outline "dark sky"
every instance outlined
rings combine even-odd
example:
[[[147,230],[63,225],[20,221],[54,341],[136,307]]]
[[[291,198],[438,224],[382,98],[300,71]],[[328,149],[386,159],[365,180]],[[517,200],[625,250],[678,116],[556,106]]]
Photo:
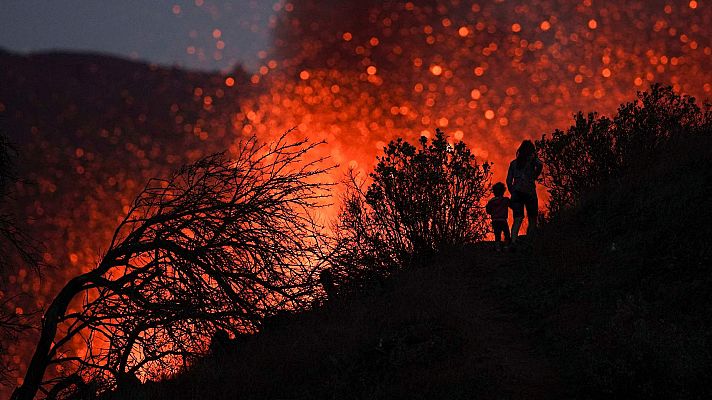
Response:
[[[94,51],[141,59],[157,63],[209,70],[230,68],[237,63],[244,63],[249,68],[254,68],[257,63],[259,51],[265,49],[269,42],[269,20],[273,13],[272,6],[280,0],[152,0],[148,1],[130,0],[113,1],[61,0],[2,0],[0,4],[0,47],[11,51],[30,52],[54,50]]]

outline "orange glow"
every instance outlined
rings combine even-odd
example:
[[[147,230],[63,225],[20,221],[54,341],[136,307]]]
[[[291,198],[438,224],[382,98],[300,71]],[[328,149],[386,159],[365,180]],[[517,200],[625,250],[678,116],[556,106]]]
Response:
[[[629,15],[613,0],[581,1],[541,0],[536,7],[526,2],[448,2],[445,10],[409,2],[375,2],[363,15],[327,6],[315,0],[301,0],[288,3],[274,1],[277,12],[274,47],[259,52],[260,64],[247,74],[212,75],[187,83],[180,91],[188,100],[171,97],[163,107],[176,131],[157,132],[137,115],[120,115],[131,124],[113,120],[84,133],[83,141],[58,150],[55,156],[70,166],[56,166],[38,173],[36,195],[26,206],[29,219],[48,225],[39,230],[49,247],[46,257],[68,264],[42,284],[30,276],[13,275],[16,287],[37,288],[37,306],[45,305],[61,285],[78,272],[95,266],[97,251],[107,244],[119,218],[125,214],[139,189],[150,177],[165,176],[179,165],[227,148],[234,156],[237,142],[253,134],[265,142],[295,126],[295,135],[328,142],[320,154],[343,166],[334,177],[350,164],[365,174],[373,168],[375,157],[389,141],[399,136],[414,143],[421,134],[431,134],[435,127],[442,127],[455,140],[464,139],[481,161],[494,161],[494,180],[503,180],[507,166],[521,140],[569,126],[574,111],[597,111],[610,116],[621,102],[633,100],[636,90],[645,90],[652,81],[670,84],[677,90],[706,100],[712,93],[712,71],[707,66],[711,54],[708,3],[693,1],[648,7],[646,2]],[[208,25],[189,33],[191,42],[177,45],[192,57],[212,58],[219,45],[227,49],[221,56],[231,59],[225,40],[229,33]],[[84,142],[91,134],[104,144],[117,143],[123,162],[111,164],[118,155],[101,153]],[[0,99],[0,113],[14,112],[11,99]],[[126,88],[121,101],[136,103],[138,94]],[[28,135],[51,143],[41,128]],[[324,209],[319,217],[327,221],[335,212]],[[165,137],[175,137],[187,145],[170,144]],[[172,19],[176,6],[164,8]],[[181,13],[193,12],[186,2]],[[547,193],[539,192],[543,208]],[[155,121],[148,111],[143,120]],[[216,3],[207,2],[203,13]],[[77,183],[69,189],[62,182]]]

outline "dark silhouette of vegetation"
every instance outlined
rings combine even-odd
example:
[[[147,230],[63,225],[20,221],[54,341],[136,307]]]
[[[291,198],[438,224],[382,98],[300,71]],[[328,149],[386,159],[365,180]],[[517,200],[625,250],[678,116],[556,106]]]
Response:
[[[348,294],[336,307],[315,308],[249,338],[236,339],[174,378],[141,386],[134,394],[158,399],[204,397],[217,398],[475,398],[698,399],[712,396],[712,309],[710,305],[712,214],[703,211],[709,200],[703,183],[712,181],[712,134],[707,121],[662,139],[658,147],[627,153],[626,163],[617,163],[614,171],[561,206],[531,241],[531,246],[509,255],[494,254],[485,243],[464,249],[446,250],[426,268],[403,271],[386,276],[381,285]],[[640,110],[633,114],[643,120],[628,119],[627,130],[656,125],[649,120],[653,116]],[[651,92],[669,93],[666,88],[654,87]],[[615,134],[632,137],[634,133],[620,131]],[[360,205],[369,206],[364,192]],[[129,399],[130,395],[117,395],[112,399]]]
[[[38,343],[22,384],[13,395],[14,399],[33,400],[38,390],[63,396],[86,387],[76,382],[88,382],[99,392],[136,384],[137,376],[154,379],[182,368],[197,356],[207,351],[210,338],[218,329],[236,335],[255,331],[263,319],[280,311],[299,309],[310,303],[316,278],[321,229],[311,218],[311,212],[322,204],[330,186],[320,182],[329,167],[323,167],[323,159],[309,160],[304,157],[317,145],[301,141],[290,143],[284,135],[272,145],[259,144],[254,138],[242,144],[235,160],[218,153],[181,169],[168,179],[152,179],[138,196],[116,231],[113,240],[95,268],[72,279],[63,287],[46,310]],[[84,355],[72,352],[70,346],[78,341],[88,348]],[[59,374],[46,373],[49,367],[56,368]]]
[[[12,197],[14,191],[13,186],[20,181],[16,172],[15,161],[17,154],[15,147],[5,135],[0,130],[0,272],[10,268],[16,261],[24,263],[37,271],[43,262],[38,255],[39,244],[19,228],[12,214],[4,208]]]
[[[527,345],[529,331],[518,327],[511,314],[502,313],[503,304],[488,295],[501,284],[491,279],[501,257],[489,250],[486,242],[464,250],[449,250],[424,268],[413,268],[388,276],[381,287],[350,293],[335,304],[301,313],[294,318],[250,337],[238,338],[179,374],[159,382],[147,383],[130,394],[114,394],[101,400],[125,400],[143,398],[155,400],[184,399],[441,399],[557,399],[556,377],[542,361],[543,357]]]
[[[647,91],[638,93],[637,100],[621,105],[613,118],[591,113],[577,113],[574,117],[574,124],[565,131],[556,130],[549,136],[545,135],[536,143],[540,157],[546,165],[544,184],[549,190],[549,211],[553,215],[576,204],[585,195],[622,176],[633,168],[644,168],[654,162],[664,148],[682,137],[711,131],[712,123],[712,112],[708,106],[701,109],[693,97],[675,93],[670,86],[655,84]]]
[[[11,384],[14,370],[10,364],[6,362],[9,356],[6,351],[5,346],[13,341],[17,340],[19,334],[31,327],[29,319],[34,313],[28,312],[18,313],[13,305],[19,296],[16,292],[9,295],[4,277],[21,265],[27,266],[32,270],[39,272],[42,262],[39,256],[39,244],[26,233],[20,229],[14,216],[6,208],[12,198],[14,184],[20,181],[16,173],[15,163],[17,152],[14,146],[0,130],[0,272],[2,287],[0,287],[0,347],[0,383]]]
[[[242,124],[235,124],[234,117],[241,112],[241,100],[252,96],[254,88],[248,84],[250,76],[237,65],[234,70],[221,72],[202,72],[152,65],[99,54],[53,52],[42,54],[21,55],[0,50],[0,127],[18,151],[13,172],[22,181],[10,184],[11,193],[1,214],[14,217],[13,230],[23,235],[24,250],[38,249],[28,254],[53,266],[41,269],[41,277],[23,261],[9,241],[0,239],[1,258],[7,262],[1,277],[7,310],[13,312],[19,307],[23,309],[23,317],[36,310],[39,303],[46,306],[72,275],[79,273],[80,266],[91,265],[105,248],[117,223],[116,219],[150,178],[169,175],[179,167],[224,149],[227,138],[242,137]],[[9,397],[28,359],[27,351],[35,346],[35,331],[20,335],[0,335],[1,346],[12,351],[4,358],[13,370],[10,385],[0,387],[0,399]],[[229,75],[235,79],[235,90],[225,87],[225,78]],[[212,105],[202,102],[205,95],[212,96]],[[199,132],[210,132],[210,138],[204,141]],[[31,317],[33,326],[39,326],[39,318]],[[201,88],[204,95],[196,95],[195,88]],[[18,275],[23,268],[28,274]]]
[[[712,182],[712,116],[709,105],[700,108],[693,98],[675,93],[669,86],[653,85],[650,90],[638,94],[637,101],[623,104],[613,118],[580,113],[575,116],[575,124],[565,132],[559,131],[537,143],[546,167],[546,181],[551,196],[550,210],[554,218],[544,226],[524,269],[531,272],[523,279],[518,300],[524,309],[536,316],[551,353],[560,363],[578,397],[647,399],[652,398],[706,398],[712,395],[712,347],[709,334],[712,330],[712,317],[708,284],[712,278],[709,266],[712,261],[712,221],[706,209],[709,203],[704,182]]]
[[[524,312],[531,314],[541,330],[542,339],[576,393],[572,398],[685,399],[709,398],[712,394],[712,340],[712,313],[709,283],[712,279],[711,213],[705,211],[708,195],[700,183],[712,181],[712,132],[683,138],[660,148],[653,164],[643,168],[633,168],[619,177],[589,192],[573,206],[560,213],[539,231],[531,256],[519,262],[516,274],[504,279],[521,282],[521,286],[511,290]]]
[[[401,139],[389,142],[370,177],[372,181],[366,190],[357,176],[350,174],[336,231],[337,247],[331,258],[335,274],[343,281],[363,282],[393,271],[416,260],[426,260],[432,255],[447,249],[482,240],[487,232],[484,208],[482,200],[487,194],[490,176],[489,163],[478,164],[475,156],[463,141],[449,144],[444,132],[438,129],[432,141],[422,136],[417,147]]]

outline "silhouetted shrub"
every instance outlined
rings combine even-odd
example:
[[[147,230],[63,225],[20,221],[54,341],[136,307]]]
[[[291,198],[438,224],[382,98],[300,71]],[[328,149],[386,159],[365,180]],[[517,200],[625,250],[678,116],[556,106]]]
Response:
[[[541,140],[536,142],[539,154],[546,165],[544,183],[548,189],[550,198],[549,209],[552,216],[579,201],[585,194],[634,168],[644,168],[655,160],[657,151],[672,140],[676,140],[682,136],[709,133],[712,129],[712,112],[707,104],[702,110],[696,103],[695,98],[675,93],[671,87],[655,84],[647,92],[638,92],[637,100],[622,105],[613,119],[593,113],[585,115],[581,111],[574,116],[574,124],[565,131],[555,130],[550,137],[543,135]]]
[[[350,280],[366,280],[406,265],[416,258],[424,259],[447,248],[481,240],[487,232],[484,211],[481,200],[487,193],[490,176],[489,164],[478,164],[475,156],[463,141],[451,145],[442,131],[437,130],[435,137],[430,143],[426,137],[421,137],[418,148],[401,139],[389,142],[370,177],[372,181],[367,190],[363,191],[364,183],[351,174],[337,228],[337,248],[331,259],[342,279],[348,275]]]
[[[700,109],[693,98],[673,93],[672,88],[655,85],[648,91],[638,94],[637,101],[622,105],[614,118],[577,115],[575,126],[539,142],[540,150],[548,168],[547,182],[552,196],[551,210],[557,217],[542,227],[533,243],[526,289],[520,303],[540,317],[543,336],[577,392],[574,398],[681,399],[709,398],[712,393],[712,335],[712,311],[707,283],[712,280],[710,265],[712,257],[710,213],[703,211],[708,202],[705,183],[712,180],[712,122],[709,105]]]

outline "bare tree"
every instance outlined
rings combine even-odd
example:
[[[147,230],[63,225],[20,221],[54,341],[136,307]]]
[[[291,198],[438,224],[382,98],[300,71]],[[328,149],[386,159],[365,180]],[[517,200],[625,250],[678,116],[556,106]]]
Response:
[[[16,342],[22,333],[32,328],[31,318],[37,314],[29,313],[18,314],[15,308],[15,303],[21,295],[13,295],[0,299],[0,337],[2,341],[0,343],[0,373],[0,384],[7,385],[12,388],[17,370],[10,362],[6,361],[12,355],[8,353],[6,346],[9,343]]]
[[[305,160],[307,153],[321,143],[310,144],[305,140],[289,143],[284,135],[272,145],[259,144],[254,138],[244,143],[234,160],[218,153],[180,170],[169,179],[154,179],[145,187],[116,231],[108,249],[95,268],[70,280],[58,294],[45,313],[40,338],[23,383],[13,394],[14,399],[32,400],[39,390],[54,397],[63,390],[81,386],[70,382],[91,382],[101,391],[141,378],[153,378],[182,367],[194,357],[207,351],[209,338],[217,330],[239,333],[254,331],[264,318],[281,310],[293,310],[308,304],[319,267],[317,254],[322,230],[312,219],[313,210],[324,205],[330,186],[321,181],[330,167],[324,167],[322,158]],[[78,340],[84,344],[86,352],[74,352],[71,345]],[[49,366],[59,370],[61,374],[45,374]]]
[[[16,182],[24,182],[18,177],[15,166],[17,155],[17,151],[15,147],[2,131],[0,134],[0,260],[0,271],[5,272],[17,263],[23,263],[38,272],[43,263],[39,256],[41,245],[19,227],[15,218],[5,207],[14,197],[13,187]]]
[[[19,227],[16,219],[8,207],[14,201],[14,184],[21,181],[16,172],[16,164],[17,150],[4,133],[0,131],[0,283],[5,284],[5,278],[23,265],[39,273],[43,263],[39,255],[41,246],[28,234]],[[10,385],[14,384],[13,375],[15,371],[11,363],[7,362],[9,355],[6,350],[7,345],[17,340],[19,335],[31,327],[30,319],[36,313],[30,312],[17,313],[17,304],[24,296],[20,293],[14,293],[3,285],[0,289],[0,383]]]

